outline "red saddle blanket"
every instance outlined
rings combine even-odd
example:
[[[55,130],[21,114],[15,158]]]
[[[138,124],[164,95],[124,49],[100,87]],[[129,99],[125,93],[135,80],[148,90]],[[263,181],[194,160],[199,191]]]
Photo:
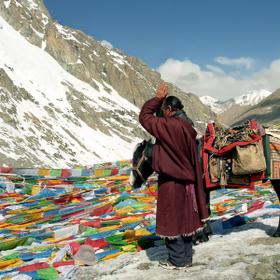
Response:
[[[202,165],[204,174],[205,183],[207,188],[215,188],[223,186],[230,187],[239,187],[254,188],[254,182],[265,178],[265,172],[261,171],[254,174],[233,175],[232,170],[233,155],[237,146],[245,146],[262,140],[262,135],[264,132],[261,126],[259,126],[255,120],[250,120],[243,124],[243,125],[227,129],[223,128],[219,125],[214,123],[209,123],[203,138],[201,150]]]

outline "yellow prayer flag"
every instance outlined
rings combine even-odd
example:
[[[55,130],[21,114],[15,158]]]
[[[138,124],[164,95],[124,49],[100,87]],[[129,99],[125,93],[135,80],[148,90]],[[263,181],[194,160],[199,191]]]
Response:
[[[119,252],[103,257],[102,260],[107,260],[117,257],[123,253],[124,252]]]
[[[35,185],[33,185],[32,188],[31,194],[34,195],[38,194],[41,190],[41,186]]]

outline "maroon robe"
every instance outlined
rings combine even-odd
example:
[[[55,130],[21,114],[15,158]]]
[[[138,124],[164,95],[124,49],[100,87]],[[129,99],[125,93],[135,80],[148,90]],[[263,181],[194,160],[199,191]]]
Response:
[[[201,227],[203,223],[209,216],[206,204],[205,195],[203,190],[201,168],[198,159],[198,150],[196,142],[196,132],[190,123],[183,119],[177,116],[171,117],[157,117],[153,115],[162,104],[162,100],[156,97],[147,101],[143,106],[139,116],[139,120],[142,126],[152,135],[157,139],[156,143],[153,150],[153,169],[159,174],[157,210],[156,233],[161,236],[166,237],[175,237],[181,235],[191,235]]]

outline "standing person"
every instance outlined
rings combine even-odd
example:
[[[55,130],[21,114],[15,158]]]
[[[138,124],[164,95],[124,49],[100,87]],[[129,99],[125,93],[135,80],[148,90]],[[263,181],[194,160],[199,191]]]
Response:
[[[166,84],[161,84],[156,91],[155,97],[147,101],[143,106],[139,116],[139,120],[142,126],[152,135],[156,138],[156,143],[153,150],[153,158],[152,167],[158,174],[158,193],[156,223],[156,234],[164,238],[169,255],[167,261],[160,261],[159,265],[167,269],[182,269],[192,265],[192,236],[195,232],[203,227],[203,223],[207,220],[209,215],[207,209],[203,188],[201,170],[198,158],[198,150],[196,142],[196,132],[192,125],[191,121],[184,112],[182,103],[177,97],[173,96],[166,97],[168,92],[168,88]],[[163,113],[163,117],[158,117],[154,115],[158,111],[160,107]]]

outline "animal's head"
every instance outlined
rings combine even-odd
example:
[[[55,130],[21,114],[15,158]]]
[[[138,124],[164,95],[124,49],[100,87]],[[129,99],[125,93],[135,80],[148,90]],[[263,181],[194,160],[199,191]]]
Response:
[[[152,164],[152,151],[153,145],[150,140],[148,141],[145,140],[143,141],[137,145],[134,151],[132,161],[132,169],[130,175],[129,181],[132,187],[135,188],[140,188],[143,183],[145,183],[149,176],[153,173]]]

